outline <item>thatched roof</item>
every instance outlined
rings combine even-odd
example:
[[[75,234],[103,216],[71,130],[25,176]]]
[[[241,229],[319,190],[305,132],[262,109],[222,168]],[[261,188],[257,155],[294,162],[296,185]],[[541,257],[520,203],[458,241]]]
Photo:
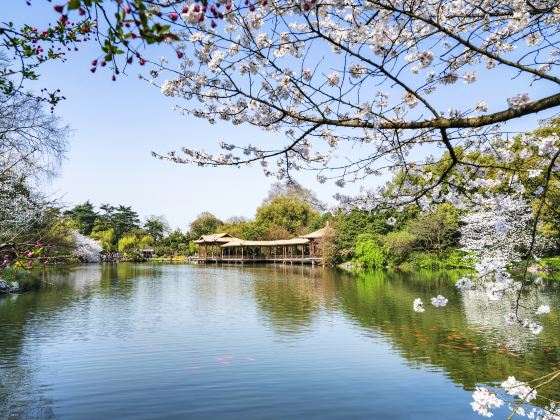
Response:
[[[201,244],[205,243],[225,243],[229,242],[233,240],[237,240],[237,238],[232,238],[229,234],[225,233],[218,233],[214,234],[208,235],[203,235],[197,240],[196,240],[192,242]]]
[[[291,239],[283,240],[261,241],[252,241],[236,239],[220,246],[224,248],[233,247],[259,246],[278,246],[301,245],[309,244],[309,240],[305,238],[295,238]]]

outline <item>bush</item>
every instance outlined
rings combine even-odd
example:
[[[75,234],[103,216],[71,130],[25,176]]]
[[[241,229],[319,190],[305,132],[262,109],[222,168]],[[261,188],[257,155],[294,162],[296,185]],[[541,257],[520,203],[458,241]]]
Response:
[[[416,253],[411,259],[411,263],[416,267],[423,269],[437,270],[446,268],[444,260],[440,259],[436,254],[426,253]]]
[[[472,258],[469,254],[463,251],[457,250],[452,250],[444,257],[445,268],[472,268],[474,265]]]
[[[26,290],[34,286],[39,283],[38,279],[31,275],[30,271],[21,268],[15,267],[6,267],[1,273],[0,278],[6,281],[8,285],[12,286],[13,282],[19,283],[20,290]]]
[[[411,258],[411,264],[418,268],[434,270],[456,268],[469,268],[473,266],[471,262],[468,258],[464,258],[469,255],[462,251],[456,250],[451,250],[448,254],[440,258],[434,253],[415,253]]]
[[[550,271],[560,271],[560,257],[550,257],[548,258],[543,258],[540,262],[543,267]]]
[[[380,246],[378,242],[372,239],[370,239],[365,241],[356,243],[356,245],[354,262],[358,263],[360,265],[368,268],[381,269],[385,266],[386,262],[385,251],[382,246]]]

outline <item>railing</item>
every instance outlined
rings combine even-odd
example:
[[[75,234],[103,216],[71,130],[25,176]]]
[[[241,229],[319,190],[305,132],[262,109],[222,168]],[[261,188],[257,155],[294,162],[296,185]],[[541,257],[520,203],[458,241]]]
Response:
[[[228,255],[220,256],[222,255],[199,255],[196,259],[203,260],[236,260],[240,261],[245,260],[294,260],[317,259],[321,259],[322,257],[318,255],[300,255],[302,254],[296,255],[246,255],[246,254],[242,256]]]

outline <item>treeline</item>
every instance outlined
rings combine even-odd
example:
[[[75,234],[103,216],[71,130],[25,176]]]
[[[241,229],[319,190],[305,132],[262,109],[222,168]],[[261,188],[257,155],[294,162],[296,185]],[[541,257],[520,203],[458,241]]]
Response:
[[[64,212],[63,215],[74,229],[83,235],[99,241],[105,253],[119,253],[131,259],[141,259],[140,253],[141,249],[153,248],[158,255],[170,256],[179,254],[188,255],[189,251],[190,236],[178,230],[171,231],[164,216],[148,216],[142,223],[137,212],[129,206],[120,205],[114,206],[106,204],[101,205],[97,211],[93,204],[88,201]]]
[[[194,219],[185,232],[178,229],[171,231],[167,222],[163,216],[148,216],[142,224],[138,215],[131,207],[102,205],[97,212],[89,201],[64,212],[64,216],[72,226],[82,234],[100,241],[105,252],[117,252],[129,259],[141,259],[140,250],[147,248],[153,249],[155,256],[164,257],[193,255],[196,249],[193,241],[204,235],[220,232],[226,232],[235,237],[248,240],[264,240],[289,239],[324,227],[328,222],[333,228],[332,235],[325,238],[325,258],[330,265],[351,261],[358,265],[368,267],[402,266],[407,263],[424,268],[456,267],[464,266],[463,253],[457,250],[459,237],[459,210],[449,204],[440,204],[433,213],[421,214],[419,209],[413,206],[401,211],[392,210],[377,212],[355,210],[333,214],[325,211],[325,206],[313,192],[293,182],[273,184],[270,192],[251,220],[241,217],[232,217],[224,221],[209,212],[203,212]]]
[[[375,268],[403,266],[409,265],[421,268],[457,268],[467,266],[463,252],[459,251],[459,220],[460,212],[450,204],[442,203],[432,213],[422,214],[417,207],[410,207],[401,212],[395,211],[371,212],[354,210],[347,213],[341,212],[332,218],[335,234],[332,240],[332,263],[351,261],[360,266]]]
[[[423,212],[415,205],[375,212],[352,211],[335,215],[336,232],[333,245],[333,261],[353,261],[358,264],[369,267],[401,266],[408,265],[423,268],[463,267],[471,264],[464,252],[460,250],[460,230],[463,218],[470,212],[444,201],[449,188],[454,184],[465,185],[463,192],[465,198],[472,197],[474,201],[481,200],[488,188],[492,192],[515,196],[528,203],[532,216],[539,215],[539,222],[536,226],[536,242],[542,265],[551,270],[558,270],[560,249],[560,183],[556,175],[557,169],[552,168],[549,173],[534,169],[542,158],[543,151],[539,149],[536,142],[528,147],[518,136],[507,140],[511,144],[512,153],[505,156],[499,155],[500,143],[506,140],[497,138],[494,150],[481,150],[467,151],[457,148],[455,160],[474,162],[480,167],[474,174],[467,175],[458,169],[450,177],[445,178],[452,158],[444,153],[440,162],[420,171],[416,179],[408,173],[405,182],[402,174],[397,174],[387,185],[385,193],[388,197],[395,196],[406,181],[409,187],[423,192],[431,183],[431,179],[442,179],[438,191],[427,191],[431,211]],[[560,134],[560,120],[553,120],[550,125],[536,130],[530,134],[540,137]],[[496,170],[487,169],[500,166],[507,167],[523,188],[512,190],[512,180],[498,176]],[[543,185],[547,185],[548,189],[543,199]],[[533,230],[532,224],[526,229]]]
[[[444,200],[448,186],[444,181],[437,192],[433,192],[429,212],[414,205],[372,211],[352,210],[348,212],[339,211],[334,214],[325,211],[326,207],[312,191],[292,181],[274,184],[253,218],[232,217],[224,221],[208,212],[201,213],[184,233],[179,230],[171,232],[164,217],[150,216],[141,224],[137,213],[129,207],[103,205],[97,212],[89,201],[65,212],[64,217],[68,218],[80,233],[100,241],[107,252],[117,252],[133,257],[141,248],[152,247],[157,256],[190,255],[196,250],[192,241],[203,235],[219,232],[226,232],[235,237],[248,240],[265,240],[286,239],[305,234],[323,227],[328,221],[334,232],[325,239],[325,260],[332,265],[350,261],[360,266],[377,268],[412,266],[422,268],[464,267],[470,264],[460,249],[460,236],[461,220],[468,212]],[[540,199],[540,187],[546,174],[532,170],[540,156],[536,146],[530,152],[534,158],[522,158],[529,153],[521,148],[520,140],[515,138],[511,140],[514,152],[505,163],[502,157],[494,156],[491,151],[467,152],[457,149],[458,158],[478,162],[481,168],[495,166],[498,161],[512,167],[525,190],[515,192],[535,210],[540,209],[538,232],[541,253],[545,256],[558,256],[560,249],[560,183],[555,176],[548,181],[549,189],[544,203]],[[480,169],[480,178],[473,179],[465,195],[482,196],[490,181],[496,191],[510,193],[508,179],[493,179],[493,173]],[[422,190],[429,184],[426,173],[438,180],[446,172],[449,159],[445,154],[440,163],[424,170],[414,179],[407,173],[406,182],[414,182],[413,187]],[[397,173],[386,185],[385,194],[390,198],[402,187],[404,176]],[[556,120],[551,126],[539,129],[532,134],[547,136],[560,133],[560,126]],[[458,172],[453,177],[465,176]]]
[[[66,225],[83,235],[99,241],[105,253],[118,253],[128,259],[134,260],[142,259],[142,251],[148,249],[153,250],[155,256],[160,257],[187,256],[194,254],[196,248],[193,242],[201,236],[218,232],[228,232],[230,235],[249,240],[262,240],[285,239],[304,234],[321,227],[322,217],[320,212],[323,206],[313,192],[293,182],[289,184],[275,184],[259,208],[253,220],[249,220],[242,217],[232,217],[224,221],[209,212],[203,212],[196,217],[184,232],[179,229],[171,230],[164,216],[149,216],[142,222],[138,213],[129,206],[122,205],[114,206],[105,204],[96,209],[92,203],[88,201],[64,212],[62,216]]]

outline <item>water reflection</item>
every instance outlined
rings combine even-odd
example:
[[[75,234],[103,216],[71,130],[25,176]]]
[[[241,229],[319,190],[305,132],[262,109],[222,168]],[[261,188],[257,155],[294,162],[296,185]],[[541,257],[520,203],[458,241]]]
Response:
[[[560,328],[557,309],[542,319],[545,329],[539,338],[514,333],[503,321],[504,307],[482,302],[474,293],[460,294],[453,285],[461,272],[363,272],[351,273],[314,267],[290,266],[191,266],[136,264],[104,264],[75,267],[64,271],[45,271],[43,290],[0,300],[0,418],[12,413],[16,417],[47,417],[61,414],[51,410],[54,404],[63,407],[64,395],[55,393],[60,386],[72,392],[72,384],[95,387],[107,380],[130,382],[120,391],[129,392],[137,383],[160,384],[161,404],[173,396],[184,398],[179,390],[193,394],[242,377],[252,384],[271,383],[267,372],[280,369],[272,379],[294,385],[293,380],[286,372],[295,368],[316,374],[334,369],[351,383],[367,368],[360,360],[375,349],[381,355],[379,359],[366,360],[378,374],[387,368],[391,354],[396,354],[410,368],[444,375],[462,388],[471,389],[477,384],[501,381],[508,374],[526,380],[538,377],[559,366]],[[539,299],[556,309],[560,306],[559,285],[552,282],[545,287],[531,290],[524,297],[526,305]],[[429,307],[420,315],[412,310],[412,302],[418,296],[426,302],[439,293],[449,298],[448,306],[441,309]],[[298,380],[312,399],[329,390],[298,374]],[[248,386],[237,384],[236,392],[248,392],[236,396],[247,411],[256,404]],[[178,373],[206,367],[209,376],[186,379]],[[49,377],[56,369],[62,356],[69,369],[68,377]],[[243,360],[246,371],[234,371],[235,375],[222,369]],[[375,409],[367,399],[354,402],[355,410]],[[363,380],[378,381],[386,388],[392,378],[368,376]],[[291,346],[304,354],[303,360],[292,359]],[[550,395],[560,395],[560,387],[557,383],[546,392]],[[94,403],[96,397],[85,393],[83,402]],[[143,393],[134,404],[140,404],[151,397]],[[269,360],[267,365],[256,365],[255,360]],[[153,377],[159,371],[167,372],[165,377]],[[222,390],[231,399],[230,388]],[[356,357],[356,366],[348,356]]]
[[[265,322],[272,326],[278,334],[287,336],[311,331],[313,322],[322,308],[330,308],[334,299],[334,290],[332,282],[324,281],[325,271],[321,269],[298,266],[283,265],[273,267],[273,269],[263,270],[262,274],[254,275],[254,294],[257,305],[264,316]]]
[[[507,311],[504,302],[487,302],[475,292],[463,294],[454,287],[454,283],[463,274],[459,272],[362,272],[350,273],[328,270],[319,270],[310,273],[278,272],[255,281],[255,294],[259,306],[279,334],[290,334],[313,331],[313,323],[323,310],[335,307],[347,316],[369,336],[381,335],[391,342],[395,349],[413,365],[423,364],[445,369],[451,379],[469,389],[480,383],[492,383],[503,380],[506,374],[529,379],[538,377],[559,366],[560,324],[556,312],[542,319],[546,330],[537,338],[526,330],[505,324],[503,314]],[[556,285],[550,283],[548,287],[532,290],[525,294],[521,304],[527,305],[538,300],[558,308],[560,299]],[[449,298],[449,305],[443,309],[430,308],[420,315],[412,310],[412,301],[420,296],[425,302],[439,293]],[[558,386],[548,391],[553,394],[560,390]]]
[[[464,310],[468,325],[481,331],[493,341],[502,345],[513,352],[522,353],[532,350],[538,342],[547,341],[551,339],[550,335],[555,336],[554,323],[550,323],[551,316],[542,318],[547,327],[544,334],[537,336],[531,333],[530,329],[522,328],[517,325],[508,325],[504,320],[504,314],[515,311],[514,303],[517,298],[517,291],[508,291],[503,299],[495,301],[489,299],[487,294],[482,290],[472,290],[462,293],[462,299]],[[556,284],[550,283],[548,287],[536,286],[532,285],[524,289],[519,300],[520,311],[518,316],[525,318],[536,319],[535,312],[539,305],[544,304],[554,307],[559,303],[553,292]]]

